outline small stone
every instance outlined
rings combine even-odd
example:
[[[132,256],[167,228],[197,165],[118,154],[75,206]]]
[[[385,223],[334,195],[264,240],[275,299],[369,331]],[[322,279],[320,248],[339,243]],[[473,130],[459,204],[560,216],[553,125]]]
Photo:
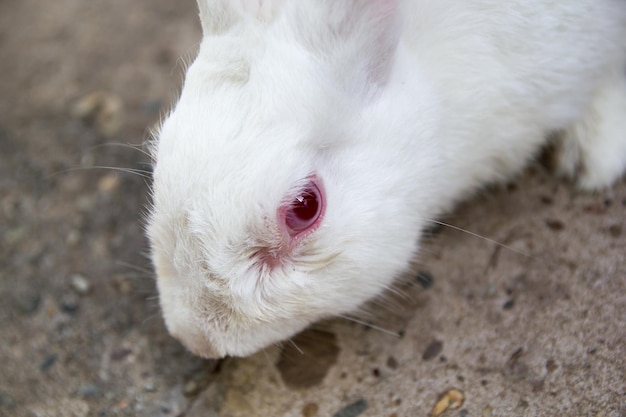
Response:
[[[100,388],[97,386],[93,384],[88,384],[78,389],[78,394],[83,397],[91,397],[95,396],[100,393]]]
[[[361,399],[353,403],[352,403],[333,414],[333,417],[355,417],[361,414],[368,408],[368,404],[365,399]]]
[[[145,392],[156,392],[157,390],[156,385],[153,383],[155,382],[147,382],[144,386],[143,388]]]
[[[564,225],[562,221],[555,219],[548,219],[544,222],[548,227],[549,228],[554,231],[559,231],[563,230],[565,226]]]
[[[470,417],[470,412],[465,409],[459,411],[458,417]]]
[[[84,276],[77,274],[71,276],[70,280],[70,284],[73,290],[77,292],[80,295],[84,295],[88,294],[91,289],[91,284]]]
[[[392,356],[391,356],[389,357],[388,358],[386,364],[390,369],[397,369],[399,364],[398,363],[397,359]]]
[[[617,224],[610,226],[608,229],[609,233],[612,237],[617,238],[621,236],[622,232],[622,225],[618,224]]]
[[[502,308],[505,310],[509,310],[513,308],[515,303],[515,300],[513,299],[509,299],[503,304]]]
[[[545,365],[548,372],[554,372],[557,368],[558,370],[558,366],[556,363],[554,359],[549,359],[546,361],[546,365]]]
[[[60,310],[65,313],[69,315],[75,315],[79,308],[79,300],[75,294],[67,294],[62,297],[60,304]]]
[[[54,366],[58,359],[58,355],[56,354],[50,354],[52,355],[48,355],[40,365],[40,371],[45,372],[47,372]]]
[[[493,409],[491,406],[487,406],[482,410],[481,417],[492,417],[493,415]]]
[[[428,289],[432,287],[434,282],[434,278],[432,274],[428,271],[419,271],[417,275],[416,279],[419,285],[424,289]]]
[[[119,361],[126,358],[127,357],[132,353],[132,350],[127,348],[120,348],[111,352],[110,358],[114,361]]]
[[[465,400],[465,396],[463,391],[456,389],[451,389],[444,393],[440,396],[431,413],[431,417],[437,417],[445,412],[450,409],[455,409],[460,408],[463,404]]]
[[[524,353],[524,349],[520,347],[521,348],[516,349],[511,355],[508,361],[509,366],[511,366],[513,365],[522,357]]]
[[[440,354],[443,349],[443,342],[438,340],[433,340],[428,346],[424,352],[422,356],[423,360],[426,361],[430,360],[434,358],[438,355]]]

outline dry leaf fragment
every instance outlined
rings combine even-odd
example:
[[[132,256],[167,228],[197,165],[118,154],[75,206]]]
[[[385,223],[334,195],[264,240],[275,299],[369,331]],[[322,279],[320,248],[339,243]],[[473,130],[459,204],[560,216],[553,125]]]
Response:
[[[450,389],[444,393],[440,396],[431,413],[431,417],[438,417],[442,414],[449,409],[455,409],[460,408],[463,404],[465,400],[465,396],[462,390],[455,389]]]

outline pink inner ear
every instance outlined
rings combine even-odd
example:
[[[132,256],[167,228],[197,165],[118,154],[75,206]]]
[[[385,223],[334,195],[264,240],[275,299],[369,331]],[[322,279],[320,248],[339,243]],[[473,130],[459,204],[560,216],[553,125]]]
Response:
[[[308,235],[317,229],[321,223],[325,212],[326,204],[324,191],[320,180],[315,174],[308,178],[308,182],[293,195],[288,196],[284,203],[280,206],[277,212],[277,221],[284,234],[290,238],[291,243],[295,243]]]
[[[374,5],[380,9],[380,11],[386,14],[392,14],[396,12],[397,10],[398,4],[398,0],[370,0],[369,3]]]
[[[346,36],[347,41],[353,43],[354,62],[351,63],[352,67],[361,66],[358,70],[363,71],[366,76],[367,84],[382,85],[386,84],[391,70],[400,32],[399,5],[397,0],[363,0],[356,2],[348,2],[336,1],[344,6],[345,18],[341,30]]]
[[[246,12],[263,21],[270,21],[275,16],[277,9],[281,6],[282,0],[244,0],[242,1],[245,12]]]
[[[398,13],[398,0],[372,0],[373,5],[376,9],[376,13],[381,17],[377,23],[380,25],[380,34],[373,46],[377,48],[377,53],[370,64],[370,70],[369,81],[378,84],[385,84],[391,70],[391,65],[396,48],[399,34]]]

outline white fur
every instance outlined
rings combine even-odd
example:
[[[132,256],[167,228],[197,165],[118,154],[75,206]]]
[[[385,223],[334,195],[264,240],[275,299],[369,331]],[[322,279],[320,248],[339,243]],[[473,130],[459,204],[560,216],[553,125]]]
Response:
[[[319,318],[350,312],[388,286],[416,253],[421,230],[432,220],[482,184],[510,177],[524,167],[553,132],[561,131],[561,172],[572,173],[580,166],[582,187],[603,188],[619,177],[626,166],[626,4],[621,0],[406,0],[273,0],[257,1],[199,0],[204,37],[198,57],[189,70],[179,103],[163,125],[155,145],[154,204],[149,229],[162,309],[168,329],[192,351],[206,357],[247,354],[291,336]],[[326,192],[327,210],[321,226],[284,256],[282,268],[260,267],[254,260],[254,250],[281,243],[276,213],[286,195],[312,173],[317,173]]]

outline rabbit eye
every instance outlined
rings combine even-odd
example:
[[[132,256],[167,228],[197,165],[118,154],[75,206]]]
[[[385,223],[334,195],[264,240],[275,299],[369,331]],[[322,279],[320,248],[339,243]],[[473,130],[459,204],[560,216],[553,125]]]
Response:
[[[310,182],[284,207],[284,223],[287,229],[288,234],[292,237],[296,237],[300,236],[304,233],[311,231],[320,223],[323,213],[325,204],[323,194],[316,178],[312,178]]]

